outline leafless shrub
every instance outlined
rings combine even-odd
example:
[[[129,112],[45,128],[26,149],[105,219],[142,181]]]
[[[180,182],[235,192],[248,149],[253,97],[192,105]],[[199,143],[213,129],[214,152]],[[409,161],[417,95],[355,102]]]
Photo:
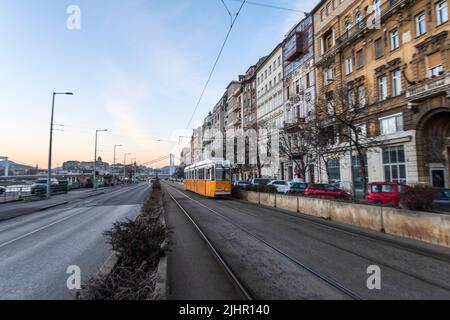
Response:
[[[416,210],[431,211],[433,207],[433,201],[438,197],[438,192],[433,187],[426,185],[416,185],[416,186],[409,188],[405,193],[401,194],[400,199],[401,206],[411,210]]]

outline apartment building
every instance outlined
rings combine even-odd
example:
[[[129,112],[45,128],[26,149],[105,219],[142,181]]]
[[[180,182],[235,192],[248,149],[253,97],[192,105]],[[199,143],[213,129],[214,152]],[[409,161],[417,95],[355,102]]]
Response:
[[[308,120],[315,115],[315,98],[314,45],[314,37],[312,15],[308,15],[291,29],[285,37],[283,44],[283,62],[284,86],[283,88],[285,101],[284,106],[284,118],[283,129],[285,137],[282,143],[289,144],[285,146],[290,149],[289,155],[284,155],[281,170],[283,179],[303,178],[309,181],[314,180],[314,167],[311,173],[305,178],[299,171],[297,158],[301,158],[301,152],[297,147],[299,134],[304,130],[308,130],[307,127]]]
[[[449,13],[447,0],[425,1],[399,0],[384,1],[378,0],[346,1],[322,0],[313,11],[315,35],[315,61],[317,81],[317,94],[332,102],[337,95],[343,93],[347,96],[346,102],[349,112],[353,112],[362,132],[378,146],[368,148],[366,158],[368,181],[388,181],[410,183],[428,183],[438,187],[448,186],[449,181],[450,109],[449,101],[450,91],[449,56],[450,44],[448,34],[450,26],[448,20]],[[349,153],[333,157],[328,164],[329,168],[322,171],[324,179],[339,182],[345,189],[350,187],[353,173],[353,182],[358,189],[361,180],[357,156]],[[339,136],[339,127],[336,132],[335,147],[345,142]]]
[[[273,134],[283,127],[283,100],[283,47],[280,42],[265,59],[256,70],[256,89],[257,93],[256,97],[258,130],[264,129],[269,131],[266,141],[260,141],[260,143],[266,143],[269,147],[269,143]],[[261,174],[263,177],[278,178],[282,177],[280,162],[276,163],[261,163]],[[267,147],[269,153],[271,148]]]
[[[190,147],[187,147],[183,148],[180,154],[180,158],[181,162],[182,165],[186,165],[187,166],[192,164],[191,152],[191,148]]]

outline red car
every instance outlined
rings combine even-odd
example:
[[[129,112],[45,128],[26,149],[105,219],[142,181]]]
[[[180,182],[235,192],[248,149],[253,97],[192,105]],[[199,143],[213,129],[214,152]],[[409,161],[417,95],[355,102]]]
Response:
[[[401,193],[405,192],[409,187],[407,185],[399,183],[383,182],[376,183],[370,183],[368,190],[367,201],[375,204],[386,205],[393,205],[399,208],[400,202],[400,197]]]
[[[305,191],[305,195],[309,196],[326,197],[342,199],[350,199],[351,195],[348,193],[340,189],[328,184],[311,184]]]

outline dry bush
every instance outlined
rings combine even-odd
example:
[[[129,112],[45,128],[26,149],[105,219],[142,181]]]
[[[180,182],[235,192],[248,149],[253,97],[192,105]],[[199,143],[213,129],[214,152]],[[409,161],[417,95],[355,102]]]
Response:
[[[417,185],[410,188],[405,192],[401,194],[400,199],[401,206],[411,210],[431,211],[433,208],[433,201],[437,198],[438,194],[437,190],[430,186],[426,185]]]
[[[160,221],[160,216],[163,212],[162,194],[161,190],[153,190],[143,205],[141,214],[135,221],[129,220],[114,223],[112,229],[103,233],[108,237],[108,241],[112,246],[113,250],[118,253],[120,257],[118,263],[108,275],[90,279],[83,287],[81,294],[78,298],[85,300],[127,300],[158,299],[155,295],[156,272],[159,261],[167,249],[162,246],[167,236],[166,228]]]

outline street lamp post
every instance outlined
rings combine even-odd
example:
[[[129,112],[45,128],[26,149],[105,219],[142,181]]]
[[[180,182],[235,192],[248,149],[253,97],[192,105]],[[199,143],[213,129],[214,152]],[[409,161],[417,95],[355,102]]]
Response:
[[[54,123],[53,125],[54,116],[55,96],[58,95],[73,95],[73,93],[69,92],[63,93],[53,92],[52,101],[51,121],[50,126],[49,150],[48,163],[47,185],[47,197],[48,199],[51,195],[51,176],[52,156],[52,147],[53,129]]]
[[[123,163],[124,167],[124,181],[126,177],[126,159],[127,155],[131,155],[131,153],[124,153],[124,165]]]
[[[98,133],[100,132],[104,132],[108,131],[107,129],[104,129],[100,130],[96,130],[95,141],[95,147],[94,158],[93,175],[93,186],[95,192],[97,189],[96,172],[97,153],[97,147]]]
[[[132,158],[131,161],[132,166],[133,166],[132,170],[133,172],[133,176],[136,177],[136,164],[137,158]]]
[[[116,148],[118,147],[122,147],[123,145],[119,144],[121,145],[114,145],[114,149],[113,164],[113,176],[114,184],[116,184]]]

